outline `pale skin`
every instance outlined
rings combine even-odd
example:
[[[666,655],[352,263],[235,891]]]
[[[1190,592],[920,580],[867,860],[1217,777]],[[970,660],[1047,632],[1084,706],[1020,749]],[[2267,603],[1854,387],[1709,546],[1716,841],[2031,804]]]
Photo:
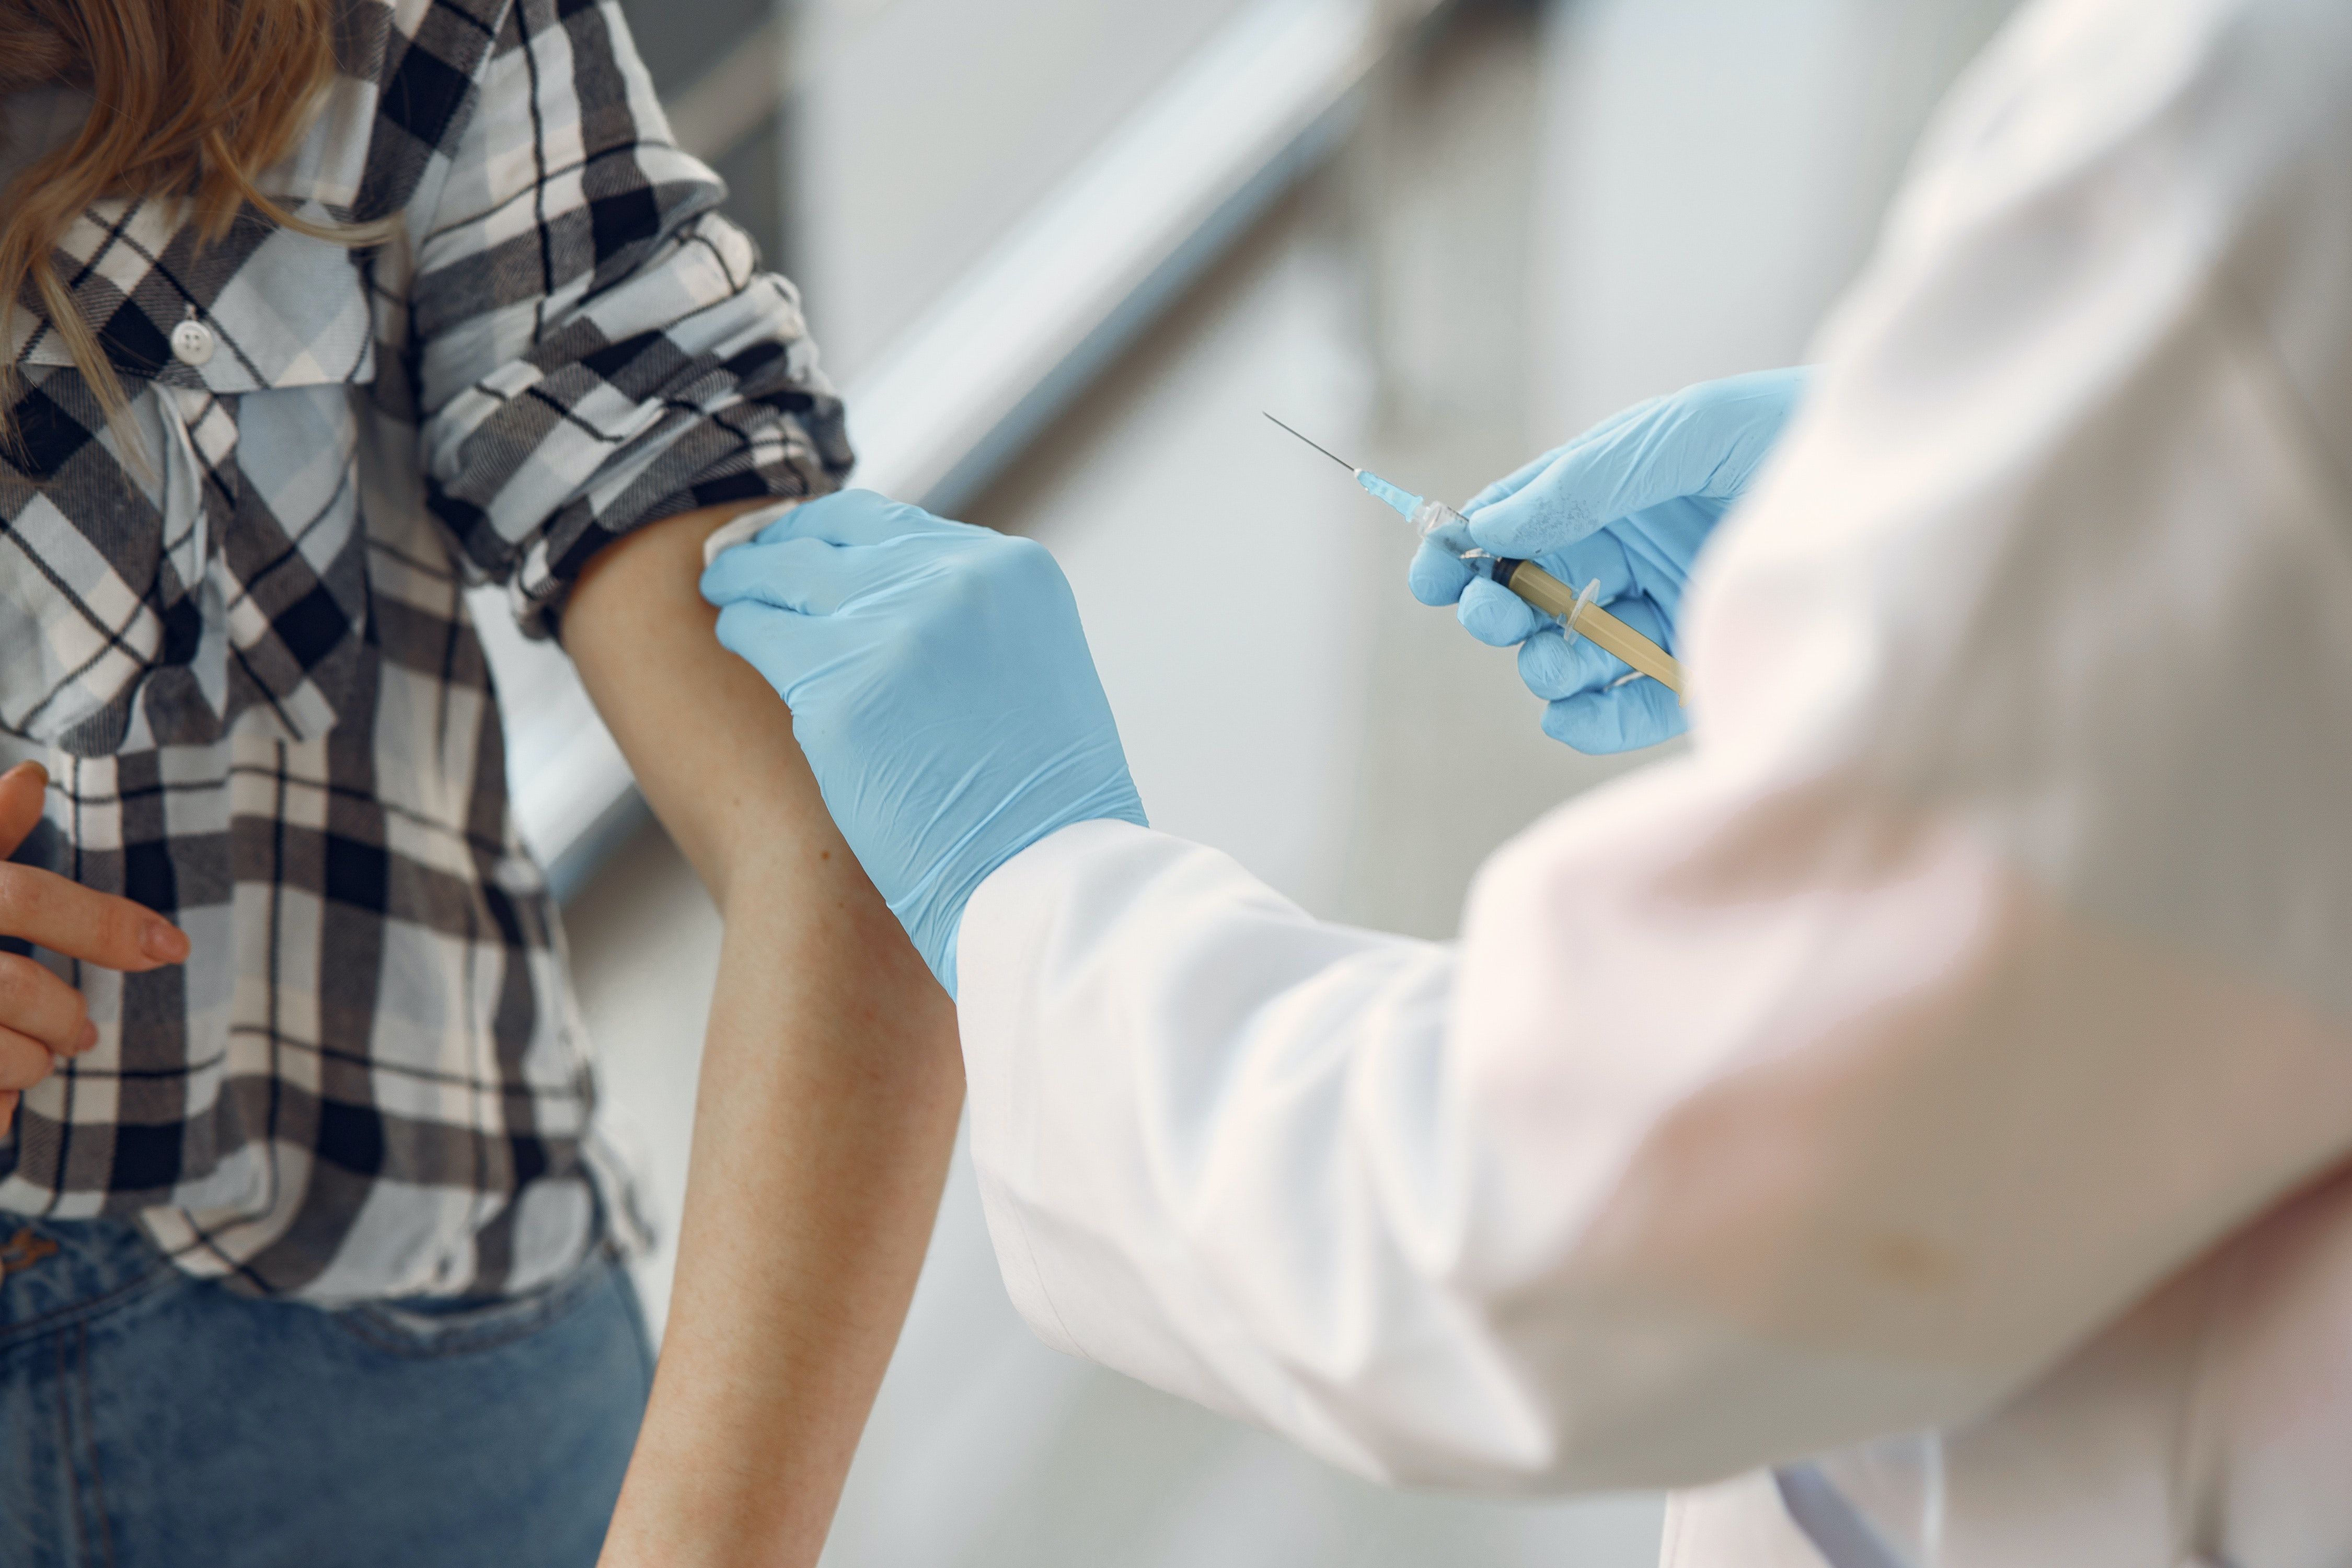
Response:
[[[953,1008],[840,837],[792,735],[790,715],[761,677],[716,642],[715,614],[698,595],[703,539],[740,507],[691,512],[643,528],[604,550],[577,584],[563,616],[563,642],[655,811],[719,903],[726,930],[701,1071],[676,1285],[651,1403],[601,1561],[602,1568],[783,1568],[816,1561],[866,1416],[901,1324],[936,1214],[964,1087]]]
[[[95,891],[44,869],[0,863],[0,935],[19,938],[63,956],[121,972],[141,973],[185,960],[189,940],[173,924],[132,900]],[[58,1059],[88,1050],[99,1038],[81,993],[42,964],[27,956],[0,952],[0,1132],[13,1123],[24,1091],[50,1075]],[[14,853],[41,818],[48,775],[38,763],[24,763],[0,775],[0,862]]]

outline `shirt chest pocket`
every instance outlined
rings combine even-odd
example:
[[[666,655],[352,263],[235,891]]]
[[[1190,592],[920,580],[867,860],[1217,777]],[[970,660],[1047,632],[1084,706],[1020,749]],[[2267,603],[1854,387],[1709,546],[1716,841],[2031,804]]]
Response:
[[[330,728],[359,654],[367,610],[364,553],[353,477],[357,421],[352,389],[375,378],[374,334],[364,272],[344,247],[278,230],[206,268],[142,267],[108,289],[79,291],[132,400],[128,416],[111,429],[58,336],[37,322],[18,333],[17,459],[0,467],[0,728],[87,756],[210,742],[257,711],[299,741]],[[170,256],[169,237],[148,254]]]

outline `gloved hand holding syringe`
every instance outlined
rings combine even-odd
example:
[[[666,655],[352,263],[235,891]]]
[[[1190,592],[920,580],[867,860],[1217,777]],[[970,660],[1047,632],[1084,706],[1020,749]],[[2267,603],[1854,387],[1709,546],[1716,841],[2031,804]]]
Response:
[[[1572,640],[1580,635],[1643,675],[1682,695],[1681,666],[1667,651],[1596,604],[1601,581],[1595,577],[1580,593],[1531,562],[1496,557],[1475,546],[1466,520],[1450,506],[1412,494],[1377,475],[1351,464],[1268,413],[1268,420],[1349,470],[1363,489],[1406,518],[1421,539],[1447,549],[1541,612],[1561,618],[1563,635]]]

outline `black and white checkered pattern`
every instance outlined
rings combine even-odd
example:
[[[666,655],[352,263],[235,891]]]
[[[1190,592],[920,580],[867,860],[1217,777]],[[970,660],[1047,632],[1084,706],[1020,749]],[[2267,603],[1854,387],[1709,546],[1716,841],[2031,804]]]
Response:
[[[509,818],[500,722],[462,587],[502,581],[529,629],[546,631],[570,583],[601,546],[650,519],[731,499],[811,494],[837,485],[851,459],[792,289],[713,209],[722,192],[709,171],[675,148],[613,0],[345,0],[341,77],[303,146],[262,184],[297,213],[343,223],[398,216],[397,237],[357,252],[249,219],[205,248],[162,202],[121,200],[91,209],[64,239],[58,265],[134,400],[112,428],[53,331],[20,309],[12,350],[24,378],[16,461],[0,464],[0,762],[39,756],[55,779],[46,819],[16,857],[173,914],[194,942],[187,965],[130,978],[43,955],[89,994],[102,1041],[26,1096],[13,1151],[0,1144],[0,1210],[57,1215],[132,1215],[189,1269],[248,1292],[321,1300],[523,1290],[559,1276],[603,1236],[630,1229],[625,1184],[595,1134],[587,1052],[567,991],[553,907]],[[170,333],[193,319],[217,347],[198,363],[173,355]]]

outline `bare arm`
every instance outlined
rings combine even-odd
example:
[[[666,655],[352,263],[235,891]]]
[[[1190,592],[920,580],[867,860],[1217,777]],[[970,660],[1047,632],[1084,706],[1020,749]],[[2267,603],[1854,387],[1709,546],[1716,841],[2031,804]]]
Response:
[[[702,539],[737,509],[710,509],[656,522],[606,548],[578,584],[564,616],[564,642],[656,812],[713,893],[725,920],[724,947],[701,1074],[675,1294],[651,1404],[602,1561],[604,1565],[799,1564],[815,1561],[866,1413],[898,1331],[934,1218],[962,1095],[954,1011],[837,833],[792,736],[789,714],[758,674],[719,646],[697,587]]]

